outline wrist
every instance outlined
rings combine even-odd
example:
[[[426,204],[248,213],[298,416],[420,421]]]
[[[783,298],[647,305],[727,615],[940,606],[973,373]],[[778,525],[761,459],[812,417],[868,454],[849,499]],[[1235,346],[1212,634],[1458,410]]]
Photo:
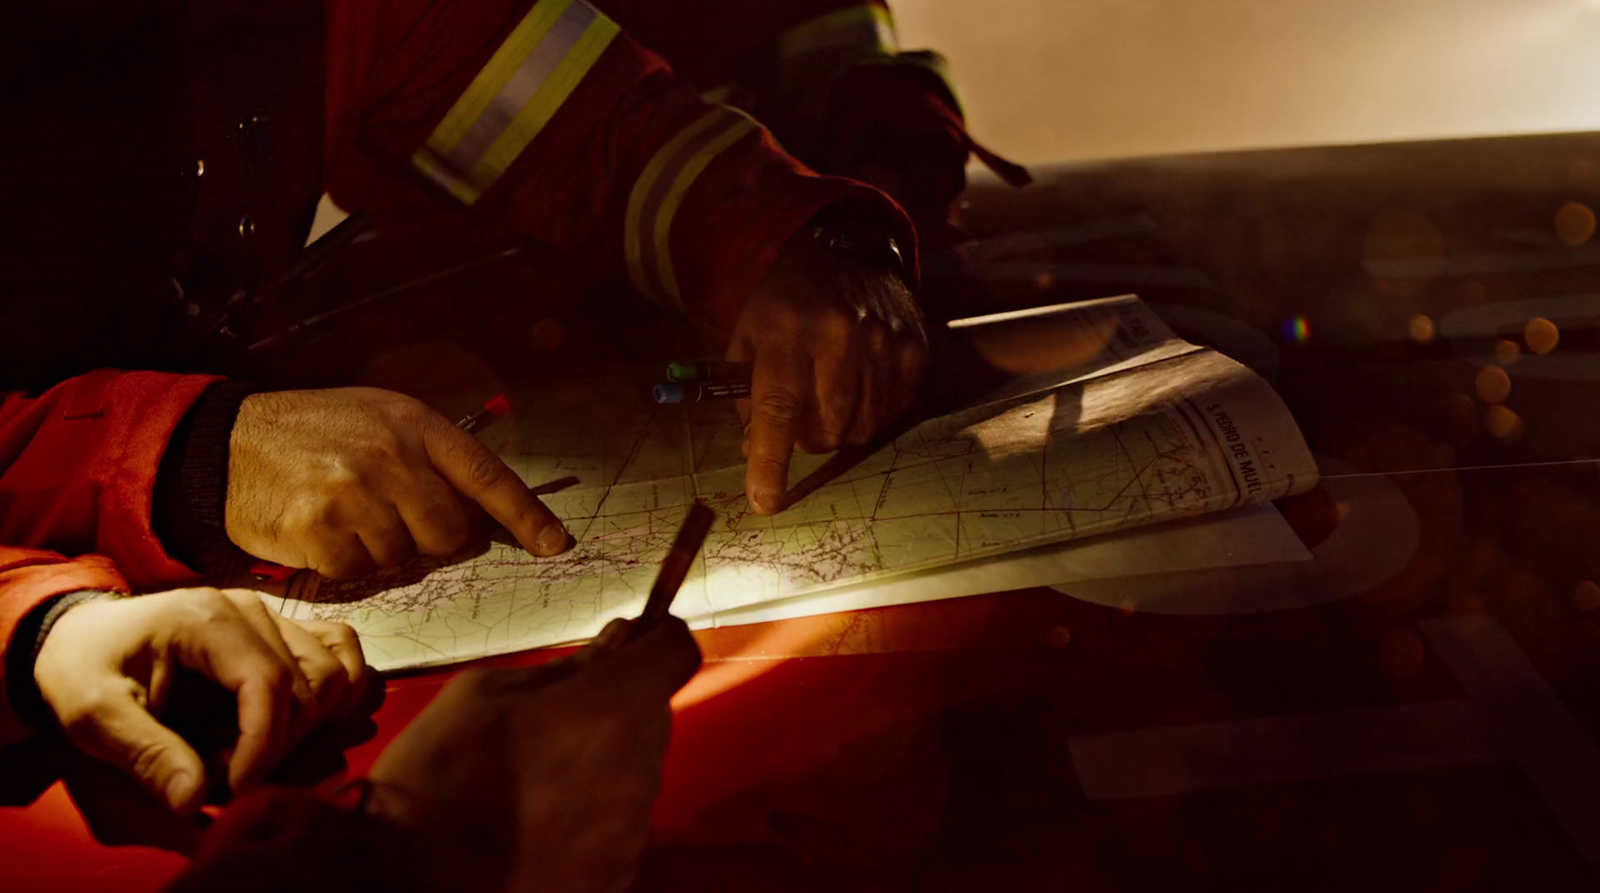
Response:
[[[873,202],[840,202],[825,208],[808,221],[797,236],[845,266],[861,270],[871,270],[895,276],[909,289],[914,288],[915,278],[908,260],[908,246],[903,245],[893,218]]]
[[[71,610],[87,602],[120,597],[118,593],[96,590],[79,590],[55,596],[38,605],[24,616],[15,629],[10,647],[5,654],[6,696],[14,714],[23,725],[35,729],[43,729],[54,725],[54,714],[45,699],[35,673],[38,658],[47,639],[59,620]]]

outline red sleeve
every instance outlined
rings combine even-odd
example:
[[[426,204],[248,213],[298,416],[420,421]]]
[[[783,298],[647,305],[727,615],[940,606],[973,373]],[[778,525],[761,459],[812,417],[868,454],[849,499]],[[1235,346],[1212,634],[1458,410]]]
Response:
[[[333,0],[329,4],[328,186],[335,202],[381,219],[406,214],[423,198],[442,211],[450,201],[602,272],[625,269],[637,290],[668,306],[727,327],[788,238],[821,207],[849,197],[894,204],[863,184],[817,175],[781,151],[765,130],[743,114],[703,101],[659,59],[582,0]]]
[[[109,559],[96,555],[69,558],[57,553],[45,550],[0,546],[0,747],[22,738],[28,733],[11,708],[6,670],[10,662],[4,659],[12,647],[31,648],[35,643],[26,641],[13,643],[14,633],[27,615],[54,596],[86,589],[105,591],[128,592],[128,585]]]
[[[29,611],[51,596],[82,589],[139,591],[193,581],[194,573],[165,553],[152,530],[151,510],[156,473],[168,439],[179,420],[214,378],[142,372],[128,373],[101,371],[70,380],[33,399],[13,394],[0,399],[0,643],[8,647],[17,624]]]
[[[747,84],[731,85],[735,96],[739,87],[764,84],[752,105],[798,155],[825,172],[849,176],[875,167],[895,172],[903,185],[896,195],[919,226],[943,225],[952,204],[965,187],[968,155],[974,151],[1008,181],[1021,184],[1027,173],[976,146],[969,137],[958,94],[944,58],[932,50],[903,51],[891,11],[884,0],[784,0],[759,6],[766,11],[770,74],[750,73]],[[718,19],[728,14],[724,7],[739,0],[696,0],[699,6],[715,6]]]

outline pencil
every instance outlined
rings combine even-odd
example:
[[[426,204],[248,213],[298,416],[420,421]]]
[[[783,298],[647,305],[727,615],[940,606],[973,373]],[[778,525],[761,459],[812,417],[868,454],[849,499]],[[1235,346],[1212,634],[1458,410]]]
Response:
[[[691,507],[662,565],[638,622],[642,629],[665,618],[677,593],[685,579],[707,536],[716,514],[702,502],[696,501]]]

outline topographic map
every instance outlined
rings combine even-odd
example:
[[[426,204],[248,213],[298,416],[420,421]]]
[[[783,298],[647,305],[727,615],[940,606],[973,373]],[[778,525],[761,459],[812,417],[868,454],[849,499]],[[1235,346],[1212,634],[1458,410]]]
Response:
[[[1104,303],[1122,317],[1117,334],[1097,361],[1051,380],[1022,381],[965,409],[924,421],[877,451],[857,458],[796,456],[790,486],[804,495],[775,517],[751,514],[743,496],[742,430],[731,405],[656,406],[643,402],[637,384],[624,382],[606,399],[523,398],[517,405],[541,407],[486,438],[532,486],[565,479],[570,485],[544,497],[578,541],[569,553],[544,560],[498,542],[447,561],[430,561],[355,583],[334,583],[305,572],[296,578],[280,610],[292,617],[342,620],[357,628],[374,667],[396,669],[440,664],[589,638],[613,617],[636,615],[691,500],[703,499],[719,517],[673,609],[696,626],[715,626],[720,612],[1176,517],[1272,499],[1315,483],[1314,465],[1294,424],[1269,385],[1235,362],[1177,339],[1137,298]]]

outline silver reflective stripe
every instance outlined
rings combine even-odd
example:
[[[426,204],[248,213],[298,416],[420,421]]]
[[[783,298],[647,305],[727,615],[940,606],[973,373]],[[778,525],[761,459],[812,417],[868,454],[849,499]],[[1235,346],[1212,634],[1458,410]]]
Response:
[[[582,0],[539,0],[524,16],[439,123],[425,145],[412,154],[414,166],[467,205],[475,202],[534,140],[585,78],[621,29]]]
[[[564,11],[548,33],[525,58],[485,111],[477,118],[445,160],[457,171],[470,172],[477,162],[509,127],[577,43],[598,13],[584,2],[574,2]]]

